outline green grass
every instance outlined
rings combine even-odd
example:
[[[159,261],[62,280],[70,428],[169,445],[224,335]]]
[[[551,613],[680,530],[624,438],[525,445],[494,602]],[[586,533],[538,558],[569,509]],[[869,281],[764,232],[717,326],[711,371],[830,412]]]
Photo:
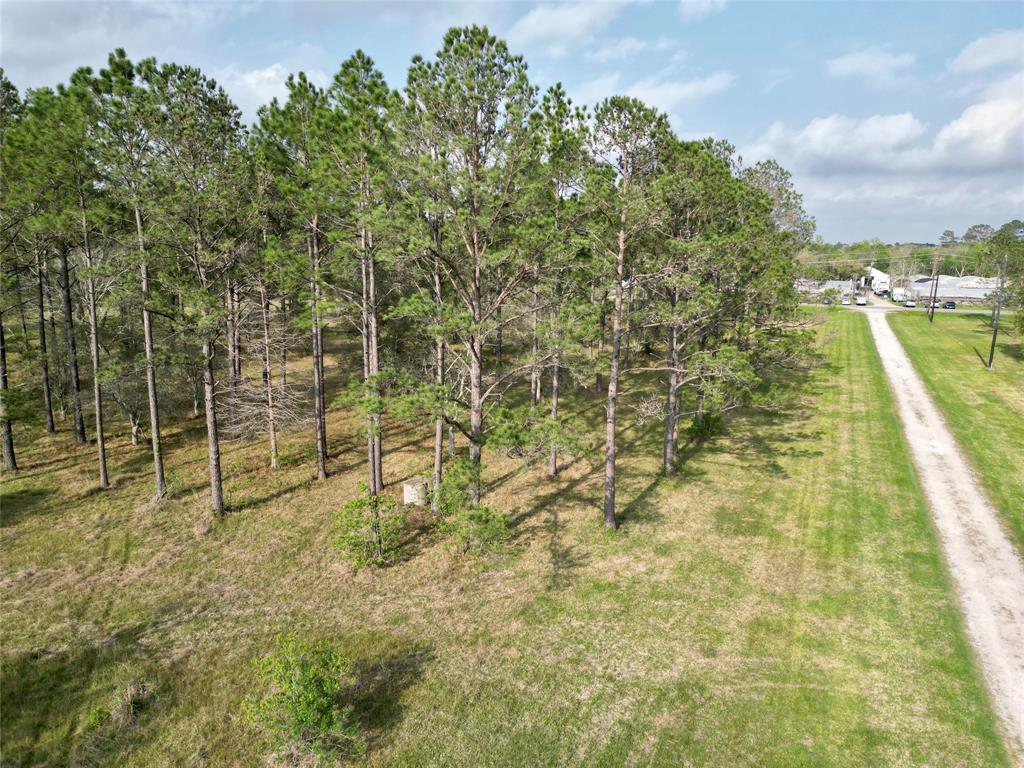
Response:
[[[597,456],[575,462],[556,483],[490,450],[487,501],[513,517],[515,536],[507,552],[486,560],[463,560],[423,527],[411,532],[404,560],[389,569],[352,572],[331,546],[330,516],[358,487],[364,451],[349,414],[330,414],[331,478],[312,481],[305,433],[286,437],[286,467],[270,473],[262,444],[232,444],[224,455],[231,515],[205,532],[201,424],[190,422],[169,429],[168,466],[174,480],[171,500],[151,508],[147,450],[112,439],[114,490],[95,492],[92,452],[73,447],[65,433],[52,440],[19,432],[23,471],[3,480],[2,724],[5,766],[86,764],[142,766],[261,765],[271,747],[240,715],[240,704],[255,691],[250,659],[270,649],[274,633],[291,628],[337,641],[357,661],[360,683],[350,693],[367,738],[369,765],[537,765],[1008,766],[970,650],[864,316],[826,312],[826,364],[814,372],[798,405],[731,417],[726,435],[686,450],[678,478],[659,479],[659,424],[623,421],[619,495],[624,527],[613,535],[601,527],[601,472]],[[385,470],[389,483],[427,468],[429,431],[390,424]],[[96,728],[96,716],[129,678],[144,679],[155,696],[133,726]],[[602,400],[579,394],[571,406],[588,417],[599,443]]]
[[[1020,552],[1024,553],[1024,342],[1020,335],[1012,333],[1012,318],[1004,321],[998,338],[993,370],[986,369],[992,334],[987,314],[965,315],[947,315],[937,312],[934,323],[930,325],[924,316],[894,314],[889,316],[890,323],[979,478]]]

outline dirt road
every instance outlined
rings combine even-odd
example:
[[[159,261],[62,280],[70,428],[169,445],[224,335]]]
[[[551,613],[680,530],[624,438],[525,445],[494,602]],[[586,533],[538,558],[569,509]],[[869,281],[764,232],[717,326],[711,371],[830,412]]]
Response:
[[[996,709],[1011,737],[1018,765],[1024,755],[1024,564],[1000,526],[996,514],[962,456],[952,436],[886,319],[885,310],[871,307],[865,311],[890,384],[951,573],[955,582],[971,642],[977,653]]]

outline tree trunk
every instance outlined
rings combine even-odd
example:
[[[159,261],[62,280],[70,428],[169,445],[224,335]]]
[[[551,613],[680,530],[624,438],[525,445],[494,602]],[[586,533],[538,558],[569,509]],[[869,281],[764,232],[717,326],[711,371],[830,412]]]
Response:
[[[495,313],[496,326],[495,343],[495,369],[497,374],[500,375],[502,367],[503,347],[503,324],[501,318],[502,313],[500,306]]]
[[[320,315],[320,264],[318,239],[314,224],[313,231],[309,239],[309,246],[312,270],[311,290],[312,294],[312,321],[315,429],[317,464],[317,479],[322,480],[327,478],[326,463],[327,458],[323,376],[321,320]]]
[[[363,386],[368,388],[372,373],[370,344],[369,315],[369,293],[368,261],[365,254],[366,246],[366,234],[364,229],[361,233],[361,241],[363,253],[360,259],[361,285],[360,308],[361,321],[360,330],[362,352],[363,374]],[[376,474],[377,465],[375,457],[374,428],[374,422],[371,413],[366,413],[366,446],[367,456],[368,490],[371,495],[377,495],[378,480]]]
[[[439,496],[439,489],[442,481],[443,463],[444,419],[439,416],[435,421],[434,460],[433,471],[433,490],[431,504],[432,513],[436,516],[440,515]],[[439,390],[443,388],[445,381],[445,341],[439,337],[436,341],[436,357],[435,380]],[[435,298],[439,309],[442,301],[442,290],[440,264],[435,260],[433,277]],[[440,311],[437,319],[440,321]]]
[[[551,380],[551,411],[550,413],[552,422],[556,422],[558,417],[559,395],[560,353],[560,348],[556,345],[553,351],[552,371]],[[558,451],[557,446],[552,445],[550,455],[548,473],[549,478],[555,478],[558,473]]]
[[[99,469],[99,487],[104,488],[109,488],[109,481],[106,457],[102,393],[99,371],[100,367],[99,350],[99,333],[96,300],[96,293],[94,280],[91,275],[87,280],[88,303],[90,339],[90,351],[92,367],[95,424]]]
[[[62,249],[60,255],[62,275],[62,288],[64,323],[68,349],[68,370],[71,389],[74,423],[74,429],[76,442],[84,444],[86,440],[86,436],[81,399],[79,371],[77,357],[77,352],[72,311],[70,273],[68,262],[68,253],[66,249]]]
[[[226,315],[225,319],[229,378],[228,384],[233,396],[237,391],[239,380],[240,363],[238,359],[237,336],[237,318],[235,302],[234,283],[227,275],[225,290],[225,301]],[[230,403],[234,398],[229,398]]]
[[[382,462],[382,420],[380,406],[381,389],[380,374],[380,358],[379,321],[377,309],[376,266],[372,252],[373,236],[371,232],[368,237],[371,251],[368,261],[368,330],[370,374],[372,378],[376,397],[374,411],[371,415],[371,432],[373,447],[374,476],[376,481],[375,493],[382,493],[384,489]]]
[[[155,359],[151,313],[149,309],[150,291],[148,266],[140,210],[135,205],[134,212],[140,262],[140,273],[142,296],[142,313],[144,336],[144,353],[146,364],[147,395],[150,425],[150,439],[152,448],[155,483],[155,499],[160,500],[166,493],[166,486],[163,463],[159,413],[159,403],[156,378]]]
[[[615,496],[616,486],[616,413],[619,372],[619,362],[622,334],[623,282],[626,240],[625,229],[626,214],[624,209],[620,216],[620,227],[618,235],[618,247],[616,264],[614,304],[612,320],[612,339],[609,374],[607,391],[604,495],[604,520],[607,527],[613,529],[617,528]]]
[[[471,498],[473,504],[479,504],[481,496],[483,431],[483,338],[480,331],[482,323],[482,300],[480,250],[477,231],[474,226],[472,238],[474,267],[471,291],[471,309],[474,329],[469,340],[470,382],[470,436],[469,455],[472,467]]]
[[[49,367],[53,372],[59,372],[61,367],[57,330],[55,317],[56,313],[53,306],[52,292],[50,288],[48,271],[44,272],[46,288],[45,294],[51,343],[49,350],[52,355]],[[66,420],[66,388],[65,377],[58,375],[56,391],[58,407],[61,420]],[[51,387],[51,394],[55,391]]]
[[[676,328],[669,328],[667,363],[668,368],[666,402],[666,410],[663,453],[663,468],[666,475],[674,474],[678,434],[678,373],[676,369]]]
[[[238,287],[236,283],[232,282],[231,287],[232,312],[234,320],[233,325],[233,335],[231,341],[235,366],[234,373],[236,384],[241,381],[242,373],[241,342],[241,328],[240,301]]]
[[[24,302],[22,300],[20,276],[20,271],[16,269],[13,276],[14,280],[16,302],[18,309],[24,349],[28,350],[29,348],[27,325]]]
[[[538,363],[540,344],[538,333],[539,323],[539,300],[536,286],[537,272],[535,268],[534,273],[535,286],[533,290],[533,306],[531,315],[531,403],[535,405],[539,404],[541,397],[541,371]]]
[[[481,480],[482,448],[483,439],[482,362],[483,347],[480,335],[475,332],[471,335],[469,347],[470,369],[470,436],[469,455],[473,468],[473,477],[471,485],[471,496],[473,504],[478,504],[481,496],[480,484]]]
[[[203,372],[205,410],[208,441],[208,454],[212,511],[219,516],[223,516],[225,511],[224,507],[218,429],[215,396],[214,359],[215,350],[214,343],[208,339],[204,339],[202,347],[204,361]]]
[[[17,466],[13,438],[13,430],[11,422],[7,415],[7,393],[9,389],[6,354],[6,348],[2,318],[0,318],[0,431],[2,431],[2,457],[4,470],[9,472],[17,471]]]
[[[279,371],[279,390],[283,397],[287,383],[287,355],[288,321],[287,298],[282,292],[279,314],[280,333],[281,333],[278,359]]]
[[[597,344],[598,357],[603,357],[607,322],[605,306],[607,298],[607,290],[602,295],[600,303],[599,322],[599,332]],[[597,370],[595,374],[595,392],[600,394],[605,388],[603,375],[601,371]]]
[[[38,326],[39,344],[39,354],[41,369],[43,399],[47,433],[51,434],[55,433],[50,384],[49,365],[46,335],[46,317],[44,307],[43,271],[41,258],[38,249],[35,255],[37,279]]]
[[[106,457],[102,393],[100,378],[99,337],[96,290],[94,277],[91,273],[93,266],[93,258],[83,195],[79,191],[79,201],[84,250],[89,273],[86,279],[88,317],[90,340],[90,354],[92,370],[95,427],[99,469],[99,486],[104,489],[109,487],[109,481]]]
[[[663,467],[665,474],[672,474],[675,470],[675,462],[677,442],[678,404],[677,342],[677,330],[671,319],[667,335],[666,366],[668,370],[666,400],[666,410],[663,453]],[[674,317],[677,300],[677,292],[673,289],[669,294],[671,314]]]
[[[271,345],[270,336],[270,305],[265,286],[260,282],[259,287],[261,302],[261,313],[263,336],[263,377],[266,396],[267,414],[267,425],[270,447],[270,466],[273,470],[278,468],[278,453],[274,401],[274,391],[272,379]]]

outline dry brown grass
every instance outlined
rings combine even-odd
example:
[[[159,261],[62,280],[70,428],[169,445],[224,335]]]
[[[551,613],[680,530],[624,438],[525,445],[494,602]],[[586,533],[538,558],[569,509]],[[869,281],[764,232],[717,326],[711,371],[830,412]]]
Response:
[[[168,431],[171,496],[152,506],[147,448],[131,448],[123,434],[110,441],[114,490],[95,492],[92,453],[67,439],[19,434],[25,469],[3,482],[3,611],[5,759],[12,764],[63,763],[85,736],[82,714],[123,684],[110,671],[133,663],[158,701],[129,729],[104,743],[101,765],[255,765],[274,750],[240,715],[240,702],[254,692],[250,663],[285,628],[336,639],[358,662],[360,684],[350,693],[368,739],[370,764],[504,765],[519,764],[999,765],[1005,760],[961,628],[901,436],[885,412],[888,395],[860,317],[832,316],[829,365],[814,376],[805,409],[776,415],[748,414],[733,419],[728,434],[688,453],[677,479],[659,478],[657,425],[624,425],[619,495],[624,529],[612,535],[600,526],[600,474],[587,458],[576,461],[554,482],[493,450],[487,453],[487,501],[515,521],[508,550],[487,559],[462,558],[430,530],[426,516],[414,517],[400,562],[388,569],[351,570],[332,547],[331,514],[358,491],[365,451],[352,414],[330,412],[330,479],[314,481],[307,433],[283,436],[281,470],[269,471],[262,443],[231,443],[223,453],[229,516],[215,521],[206,515],[204,446],[200,422],[176,423]],[[427,472],[430,430],[387,422],[385,478],[396,493],[403,478]],[[600,421],[600,403],[584,398],[573,406]],[[848,429],[851,411],[866,420],[858,430]]]

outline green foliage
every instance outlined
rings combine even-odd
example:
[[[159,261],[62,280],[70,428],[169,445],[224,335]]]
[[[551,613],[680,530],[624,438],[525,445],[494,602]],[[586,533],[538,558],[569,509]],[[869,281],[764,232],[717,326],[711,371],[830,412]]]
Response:
[[[335,544],[345,557],[358,567],[370,565],[382,567],[392,562],[398,550],[398,543],[406,521],[393,496],[370,494],[365,484],[361,484],[361,494],[348,502],[335,516],[336,532]]]
[[[473,483],[478,481],[478,468],[474,463],[464,458],[460,458],[448,464],[440,487],[433,491],[437,494],[439,515],[438,529],[450,538],[462,553],[483,554],[493,551],[509,538],[511,532],[508,518],[503,514],[485,505],[473,503],[471,491]]]
[[[571,456],[582,456],[587,450],[585,427],[579,418],[561,416],[553,419],[541,407],[497,407],[492,414],[492,426],[488,438],[488,445],[504,449],[509,456],[522,458],[529,463],[546,458],[552,450]]]
[[[330,643],[309,641],[294,633],[277,636],[274,651],[253,662],[263,693],[247,702],[245,710],[250,721],[269,730],[282,746],[297,745],[324,760],[331,760],[343,755],[361,755],[366,749],[350,704],[344,702],[345,689],[355,682],[351,660]]]

